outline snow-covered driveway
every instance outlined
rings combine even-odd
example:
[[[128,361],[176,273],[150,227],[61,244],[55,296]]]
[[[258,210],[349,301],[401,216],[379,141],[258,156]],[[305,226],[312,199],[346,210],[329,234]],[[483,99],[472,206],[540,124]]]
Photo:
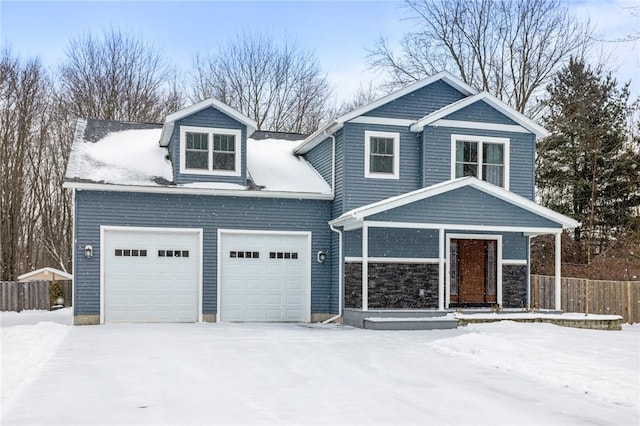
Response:
[[[454,330],[393,332],[360,330],[346,327],[291,324],[136,324],[72,327],[56,324],[6,326],[3,316],[2,379],[2,425],[63,425],[262,424],[593,424],[639,424],[638,390],[640,379],[638,326],[627,327],[621,333],[569,329],[543,324],[487,324]],[[26,377],[18,393],[4,387],[21,385],[9,361],[20,367],[15,351],[39,351],[37,342],[25,346],[25,336],[37,336],[38,328],[62,336],[49,359],[33,365],[34,377]],[[556,346],[546,352],[544,345]],[[601,377],[611,377],[611,384]]]

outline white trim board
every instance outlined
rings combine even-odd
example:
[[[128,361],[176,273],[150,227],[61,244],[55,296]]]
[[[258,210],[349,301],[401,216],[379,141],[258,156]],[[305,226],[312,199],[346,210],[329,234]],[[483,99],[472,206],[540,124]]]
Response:
[[[457,128],[481,130],[487,130],[529,134],[531,132],[519,125],[512,125],[500,124],[481,122],[477,122],[457,120],[440,119],[428,125],[435,127],[444,127]]]
[[[487,92],[481,92],[471,96],[467,97],[446,106],[422,118],[410,127],[412,131],[422,131],[425,126],[430,124],[479,101],[483,101],[526,129],[540,138],[548,136],[549,132],[541,126]]]
[[[503,265],[522,266],[527,265],[528,263],[526,259],[503,259],[502,262]]]
[[[526,198],[496,186],[473,177],[465,177],[447,181],[390,198],[348,211],[337,218],[329,222],[331,225],[348,227],[351,223],[359,227],[358,222],[369,216],[425,199],[463,187],[469,186],[490,195],[559,224],[565,229],[580,226],[579,222],[545,207],[541,206]],[[542,232],[542,228],[518,228],[520,232]],[[467,225],[467,229],[477,229],[475,225]],[[445,223],[444,227],[449,228]]]
[[[504,189],[508,191],[510,182],[510,138],[480,136],[457,134],[451,134],[451,153],[451,172],[450,177],[452,180],[456,179],[457,147],[457,141],[462,141],[477,142],[477,170],[478,176],[474,176],[481,180],[482,180],[483,164],[483,149],[484,143],[493,144],[501,144],[503,147],[503,177]]]
[[[474,95],[477,91],[452,74],[447,71],[442,71],[427,78],[408,85],[403,88],[389,94],[339,117],[321,128],[299,144],[293,151],[297,154],[305,154],[319,144],[331,134],[338,130],[347,122],[358,118],[364,114],[394,100],[427,86],[441,80],[460,92],[465,96]]]
[[[349,121],[349,123],[371,124],[384,125],[388,125],[404,127],[408,127],[413,124],[416,120],[407,119],[403,119],[383,117],[379,117],[359,116]]]
[[[415,264],[437,264],[440,260],[437,258],[413,258],[391,257],[371,257],[372,256],[368,257],[368,263],[392,263]],[[345,263],[361,263],[364,259],[361,257],[355,257],[349,256],[344,258]]]
[[[203,263],[204,255],[202,251],[203,247],[203,228],[184,228],[162,227],[114,226],[100,225],[100,239],[99,243],[100,259],[100,324],[105,324],[105,252],[104,250],[105,234],[109,232],[145,232],[168,233],[189,233],[198,234],[200,251],[199,256],[198,280],[197,287],[198,285],[197,318],[197,322],[202,322],[203,318],[202,312],[203,306]]]
[[[87,190],[113,192],[159,193],[166,194],[184,194],[195,195],[228,196],[268,198],[301,199],[332,200],[335,195],[328,193],[315,193],[289,192],[260,190],[238,189],[202,188],[198,188],[179,186],[149,186],[127,185],[67,181],[63,183],[63,188],[67,188],[79,190]]]
[[[393,179],[398,180],[400,177],[400,134],[396,132],[391,132],[373,131],[365,130],[364,143],[364,177],[367,179],[387,179],[385,180]],[[371,172],[370,170],[371,142],[371,138],[376,138],[376,137],[389,139],[393,139],[393,173]]]
[[[242,147],[242,143],[241,130],[237,129],[215,128],[188,126],[180,126],[179,148],[180,150],[180,173],[188,175],[221,176],[240,177],[242,174],[241,161],[244,154]],[[186,169],[186,132],[192,133],[207,134],[207,157],[208,169]],[[213,169],[214,158],[214,135],[230,135],[234,136],[234,170],[217,170]]]

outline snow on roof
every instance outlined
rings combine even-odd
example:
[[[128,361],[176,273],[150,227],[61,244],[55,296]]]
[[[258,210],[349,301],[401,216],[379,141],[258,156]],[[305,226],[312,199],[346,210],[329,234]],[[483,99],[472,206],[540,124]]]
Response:
[[[301,157],[293,154],[293,149],[299,144],[300,140],[268,139],[256,140],[249,138],[247,142],[247,166],[251,177],[255,184],[267,191],[296,192],[308,192],[330,194],[331,188],[314,168],[305,160]]]
[[[44,280],[52,281],[50,280],[68,280],[72,279],[72,275],[66,272],[50,267],[47,267],[39,269],[20,275],[17,280],[23,282],[29,281]]]
[[[156,181],[160,178],[170,182],[173,178],[171,164],[166,158],[168,150],[158,145],[161,132],[161,127],[151,129],[132,129],[112,132],[95,142],[89,142],[82,138],[76,138],[72,147],[66,174],[66,178],[72,180],[82,179],[94,182],[127,185],[159,185]]]
[[[75,140],[72,147],[66,174],[67,181],[86,182],[117,185],[164,187],[211,190],[248,191],[252,189],[269,192],[330,195],[332,191],[330,187],[316,170],[304,159],[293,154],[293,150],[306,135],[281,134],[261,132],[255,139],[247,139],[247,164],[248,174],[254,184],[252,188],[238,184],[219,182],[202,182],[174,185],[172,166],[167,157],[168,149],[159,145],[162,130],[160,126],[152,128],[145,124],[112,122],[97,120],[79,120]],[[279,140],[268,136],[280,136]],[[147,126],[142,128],[136,126]]]

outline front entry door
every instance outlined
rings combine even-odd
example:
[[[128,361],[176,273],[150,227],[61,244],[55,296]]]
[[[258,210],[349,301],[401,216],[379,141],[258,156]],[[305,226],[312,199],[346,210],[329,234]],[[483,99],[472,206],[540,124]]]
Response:
[[[450,304],[460,306],[479,306],[496,304],[496,276],[497,264],[496,260],[497,248],[497,240],[451,239],[451,258],[450,263],[451,269]]]

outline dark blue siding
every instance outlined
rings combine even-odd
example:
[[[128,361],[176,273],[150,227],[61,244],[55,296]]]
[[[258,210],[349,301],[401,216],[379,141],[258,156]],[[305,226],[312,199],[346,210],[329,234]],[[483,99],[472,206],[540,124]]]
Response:
[[[395,118],[417,120],[443,107],[459,100],[465,97],[462,93],[443,81],[439,80],[431,84],[383,105],[375,109],[364,114],[365,116]]]
[[[438,195],[368,217],[367,220],[374,220],[404,222],[417,222],[441,224],[453,224],[470,225],[470,229],[477,225],[498,226],[514,226],[560,228],[561,225],[480,191],[470,187],[462,187],[462,188]]]
[[[420,230],[389,228],[369,228],[369,257],[432,258],[439,258],[439,231],[424,229]],[[502,258],[508,260],[527,260],[528,238],[521,233],[476,232],[471,228],[467,231],[446,231],[446,234],[481,234],[502,235]],[[362,230],[345,231],[345,251],[347,257],[362,257]]]
[[[335,133],[336,143],[336,162],[335,179],[334,198],[332,208],[332,218],[340,217],[345,211],[345,154],[347,150],[345,145],[345,133],[344,128]]]
[[[522,133],[441,127],[435,127],[427,126],[423,131],[424,145],[423,157],[424,165],[424,186],[430,186],[451,179],[451,134],[510,138],[510,191],[529,199],[534,200],[534,171],[535,135],[528,133]]]
[[[422,179],[421,166],[421,142],[419,134],[412,132],[406,127],[383,125],[377,125],[353,123],[346,123],[343,129],[345,137],[344,170],[344,210],[340,214],[352,209],[420,188]],[[400,174],[399,179],[387,179],[365,178],[364,164],[365,146],[365,130],[377,131],[394,132],[400,133]]]
[[[246,149],[247,129],[245,125],[241,123],[212,107],[210,107],[195,113],[176,122],[174,128],[169,145],[169,149],[173,165],[174,179],[175,183],[180,184],[196,182],[218,182],[233,183],[241,185],[246,185]],[[241,175],[237,177],[209,175],[185,174],[180,174],[180,126],[189,126],[230,129],[237,129],[241,130]]]
[[[516,125],[518,124],[508,117],[483,101],[478,101],[443,118],[445,119],[493,123],[511,125]]]
[[[331,138],[327,138],[307,153],[305,155],[306,160],[315,168],[329,185],[333,185],[332,178],[332,154],[333,147]]]
[[[390,228],[369,228],[368,232],[369,236],[369,257],[378,257],[417,258],[438,258],[438,230]],[[361,230],[354,230],[345,233],[347,242],[345,248],[348,256],[355,257],[362,257],[362,235]]]
[[[330,214],[330,201],[205,196],[83,191],[76,191],[75,241],[76,259],[74,272],[76,283],[74,309],[76,315],[99,315],[100,297],[99,263],[100,257],[100,225],[119,226],[203,228],[203,314],[216,313],[217,285],[217,228],[231,229],[301,231],[312,231],[311,268],[312,313],[330,313],[331,292],[338,291],[331,288],[331,259],[320,265],[316,260],[316,253],[321,250],[328,252],[331,248],[331,232],[327,224]],[[81,256],[86,244],[92,244],[95,255],[89,260]]]

